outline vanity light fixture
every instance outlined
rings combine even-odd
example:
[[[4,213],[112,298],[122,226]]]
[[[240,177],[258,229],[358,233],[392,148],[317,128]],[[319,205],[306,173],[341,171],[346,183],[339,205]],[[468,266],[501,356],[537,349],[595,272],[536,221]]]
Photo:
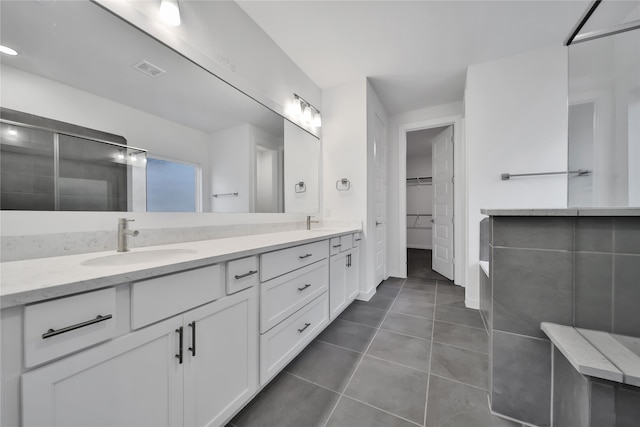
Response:
[[[0,52],[7,55],[14,56],[18,55],[18,52],[15,50],[7,46],[1,45],[0,46]]]
[[[315,107],[303,98],[298,95],[294,93],[294,98],[291,104],[290,111],[292,115],[300,120],[307,125],[318,128],[322,124],[320,111]]]
[[[178,0],[162,0],[160,7],[160,16],[163,21],[168,25],[173,26],[180,26],[181,22]]]
[[[17,128],[14,126],[8,126],[7,130],[7,134],[10,136],[17,136],[18,134]]]

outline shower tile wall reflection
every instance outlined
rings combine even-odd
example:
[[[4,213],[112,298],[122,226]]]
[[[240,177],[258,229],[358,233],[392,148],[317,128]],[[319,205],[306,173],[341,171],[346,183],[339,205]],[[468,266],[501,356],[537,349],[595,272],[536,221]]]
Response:
[[[0,156],[1,186],[1,201],[0,208],[4,210],[75,211],[127,211],[128,203],[128,176],[135,158],[143,167],[146,159],[144,154],[131,153],[129,149],[88,139],[60,134],[50,131],[20,126],[1,122]]]
[[[34,129],[23,128],[2,123],[0,129],[1,133],[0,144],[0,160],[1,182],[0,186],[1,198],[0,205],[1,209],[26,210],[55,210],[54,189],[54,149],[52,133]]]

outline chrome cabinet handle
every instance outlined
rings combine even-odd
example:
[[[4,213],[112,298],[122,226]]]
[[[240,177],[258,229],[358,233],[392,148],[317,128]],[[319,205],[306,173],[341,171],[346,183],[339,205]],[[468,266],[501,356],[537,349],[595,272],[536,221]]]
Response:
[[[179,334],[179,353],[174,356],[179,360],[179,364],[183,364],[183,328],[182,326],[174,331]]]
[[[311,286],[311,284],[306,284],[302,287],[296,288],[300,291],[303,291]]]
[[[338,245],[333,245],[333,248],[338,248],[342,246],[342,244],[336,244]]]
[[[194,321],[188,324],[188,326],[192,328],[192,346],[187,349],[192,352],[192,356],[195,357],[196,355],[196,322]]]
[[[307,255],[299,256],[299,259],[304,259],[312,256],[312,254],[310,253],[305,254]]]
[[[382,225],[384,223],[376,221],[376,226]]]
[[[299,333],[301,333],[308,328],[311,324],[312,323],[305,323],[305,326],[303,328],[299,329],[298,330]]]
[[[234,275],[235,279],[241,279],[252,275],[257,273],[259,271],[255,270],[257,271],[250,270],[249,272],[241,275]]]
[[[111,319],[113,315],[110,314],[106,315],[99,315],[94,319],[93,319],[73,325],[56,330],[54,329],[50,329],[42,335],[42,339],[45,339],[61,334],[84,327],[104,321]]]
[[[354,240],[357,242],[363,240],[360,238],[358,238]]]

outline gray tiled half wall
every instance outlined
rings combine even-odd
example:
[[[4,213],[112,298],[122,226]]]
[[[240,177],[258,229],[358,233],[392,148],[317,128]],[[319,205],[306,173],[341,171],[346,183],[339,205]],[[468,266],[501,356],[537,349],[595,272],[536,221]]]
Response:
[[[493,222],[493,246],[517,248],[530,248],[564,250],[573,250],[574,241],[573,230],[573,218],[551,217],[494,217]]]
[[[546,338],[540,329],[540,323],[544,321],[568,325],[573,322],[573,286],[572,282],[573,264],[573,252],[527,249],[493,248],[492,278],[493,284],[493,329],[535,337]]]
[[[498,414],[541,427],[550,426],[551,390],[551,345],[550,341],[497,331],[493,331],[492,343],[493,347],[491,364],[492,368],[491,399],[492,410]]]

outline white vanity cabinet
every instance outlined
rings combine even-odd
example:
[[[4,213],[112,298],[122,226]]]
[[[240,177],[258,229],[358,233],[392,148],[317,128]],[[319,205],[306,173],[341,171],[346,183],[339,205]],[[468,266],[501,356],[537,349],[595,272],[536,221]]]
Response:
[[[260,300],[261,325],[260,346],[260,384],[264,385],[293,359],[329,323],[328,312],[328,295],[329,279],[327,258],[329,254],[329,240],[316,242],[262,254],[260,262],[261,269]]]
[[[330,320],[334,320],[356,297],[359,291],[359,250],[358,246],[353,246],[356,241],[351,234],[347,237],[343,236],[340,237],[340,252],[330,257],[330,287],[329,291],[330,313]],[[349,242],[346,244],[341,242]]]
[[[167,426],[220,426],[257,391],[258,324],[257,315],[257,289],[253,287],[133,332],[77,354],[26,373],[22,377],[23,426]]]

